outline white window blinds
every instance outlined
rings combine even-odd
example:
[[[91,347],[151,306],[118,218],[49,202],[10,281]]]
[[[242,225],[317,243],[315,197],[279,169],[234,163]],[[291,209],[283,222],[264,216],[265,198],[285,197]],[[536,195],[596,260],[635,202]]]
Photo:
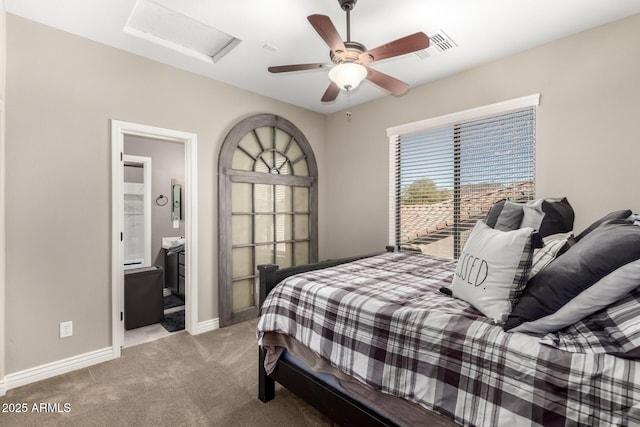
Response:
[[[409,126],[410,131],[393,135],[390,130],[392,166],[392,188],[390,236],[392,244],[403,249],[419,250],[424,253],[452,258],[458,257],[476,221],[484,218],[494,202],[504,199],[520,202],[533,199],[535,194],[535,107],[538,97],[526,99],[530,103],[535,98],[535,105],[514,108],[512,104],[505,105],[506,112],[492,106],[491,115],[482,114],[483,108],[476,111],[483,117],[475,118],[468,111],[460,114],[461,119],[457,121],[455,115],[447,116],[448,120],[428,120],[425,126]]]

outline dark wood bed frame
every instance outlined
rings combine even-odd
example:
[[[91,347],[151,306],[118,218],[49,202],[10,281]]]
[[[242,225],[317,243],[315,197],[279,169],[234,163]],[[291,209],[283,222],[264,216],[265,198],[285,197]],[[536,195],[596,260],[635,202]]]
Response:
[[[342,426],[397,426],[394,422],[368,408],[352,398],[286,360],[280,359],[271,375],[267,375],[264,366],[265,354],[266,350],[260,347],[258,371],[259,379],[259,387],[258,396],[261,401],[266,403],[275,397],[275,385],[276,381]],[[375,255],[375,254],[366,255],[325,261],[307,265],[292,267],[280,270],[277,265],[262,265],[258,267],[260,274],[260,308],[268,294],[279,282],[292,275],[309,271],[331,267]],[[394,247],[387,247],[387,251],[393,252]]]

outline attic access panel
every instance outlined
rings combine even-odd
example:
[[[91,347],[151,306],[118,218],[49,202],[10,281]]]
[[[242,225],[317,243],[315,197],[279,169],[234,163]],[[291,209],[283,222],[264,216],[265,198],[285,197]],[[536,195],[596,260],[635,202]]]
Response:
[[[138,0],[123,31],[135,36],[177,51],[215,63],[241,42],[233,36],[170,9],[146,0]]]

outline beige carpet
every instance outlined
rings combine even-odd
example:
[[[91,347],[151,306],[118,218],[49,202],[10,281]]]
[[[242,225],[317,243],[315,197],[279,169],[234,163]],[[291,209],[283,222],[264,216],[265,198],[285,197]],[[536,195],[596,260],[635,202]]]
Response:
[[[192,337],[184,331],[169,337],[123,350],[121,358],[36,383],[10,390],[0,400],[0,409],[7,407],[3,404],[26,403],[30,412],[34,403],[59,404],[62,411],[67,403],[70,413],[0,413],[0,426],[257,426],[332,426],[331,422],[317,411],[278,385],[274,401],[264,404],[257,399],[257,347],[254,320]]]

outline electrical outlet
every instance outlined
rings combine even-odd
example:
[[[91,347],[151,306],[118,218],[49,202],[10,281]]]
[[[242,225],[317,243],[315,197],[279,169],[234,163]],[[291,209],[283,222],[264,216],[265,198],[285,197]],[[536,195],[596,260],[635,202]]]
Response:
[[[72,321],[68,321],[66,322],[61,322],[59,326],[59,332],[60,338],[71,337],[73,334],[73,326]]]

